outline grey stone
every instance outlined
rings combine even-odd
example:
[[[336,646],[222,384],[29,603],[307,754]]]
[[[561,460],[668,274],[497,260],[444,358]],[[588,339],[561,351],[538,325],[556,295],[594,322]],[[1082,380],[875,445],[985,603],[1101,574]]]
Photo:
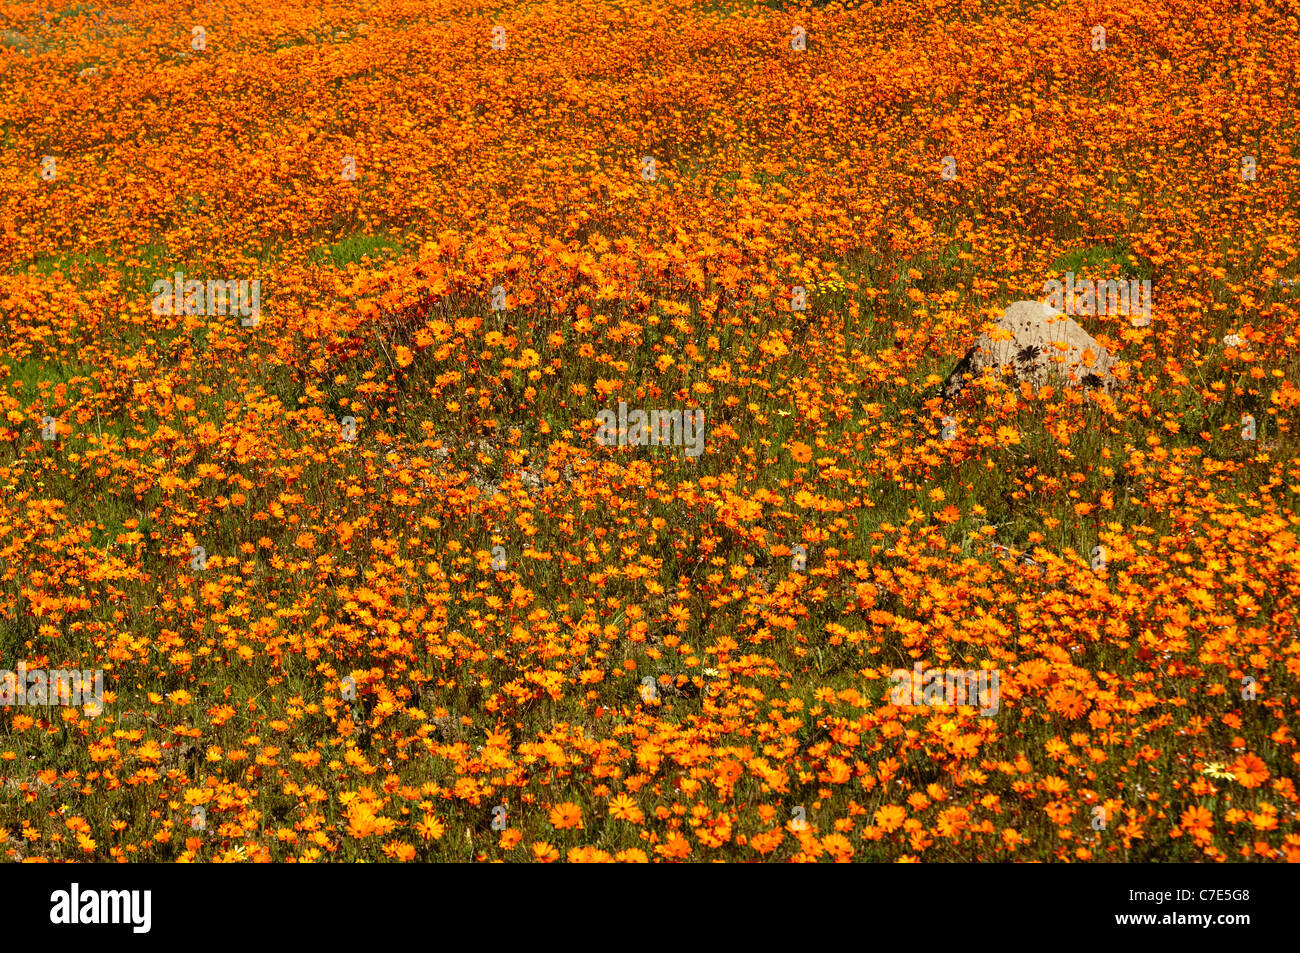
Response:
[[[1037,389],[1049,384],[1060,387],[1113,391],[1118,383],[1113,373],[1115,362],[1109,352],[1067,315],[1039,301],[1017,301],[1008,307],[992,332],[982,333],[945,381],[943,391],[946,399],[954,398],[986,372],[996,377],[1006,373],[1014,384],[1028,382]]]

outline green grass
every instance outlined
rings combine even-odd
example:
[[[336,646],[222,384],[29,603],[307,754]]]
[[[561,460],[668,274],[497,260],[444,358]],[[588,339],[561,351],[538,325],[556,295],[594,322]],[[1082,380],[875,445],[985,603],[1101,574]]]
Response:
[[[339,268],[343,268],[350,264],[359,264],[366,261],[378,261],[393,258],[404,254],[408,249],[401,238],[385,232],[374,234],[358,232],[314,253],[313,258],[318,262],[328,262]]]
[[[1058,275],[1070,270],[1080,278],[1106,278],[1119,275],[1127,279],[1149,280],[1152,276],[1151,264],[1135,255],[1127,246],[1121,244],[1116,246],[1096,245],[1071,251],[1057,258],[1050,267],[1051,275]]]

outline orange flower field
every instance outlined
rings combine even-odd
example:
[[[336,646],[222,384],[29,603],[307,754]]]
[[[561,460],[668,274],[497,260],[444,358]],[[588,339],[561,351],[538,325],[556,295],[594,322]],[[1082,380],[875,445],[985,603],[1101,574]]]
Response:
[[[0,858],[38,862],[1299,861],[1300,677],[1300,14],[1283,0],[959,0],[821,3],[412,0],[266,3],[4,2],[0,45]],[[1107,389],[981,375],[951,398],[944,379],[1009,305],[1079,276],[1150,284],[1149,320],[1092,308],[1074,319],[1116,363]]]

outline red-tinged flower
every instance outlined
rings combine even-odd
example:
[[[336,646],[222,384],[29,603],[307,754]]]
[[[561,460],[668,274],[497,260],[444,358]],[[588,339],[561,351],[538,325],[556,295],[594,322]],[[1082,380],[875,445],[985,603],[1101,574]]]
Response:
[[[1229,767],[1239,784],[1247,788],[1255,788],[1263,784],[1269,776],[1268,768],[1264,761],[1254,754],[1244,754]]]
[[[549,818],[552,826],[559,830],[584,827],[581,809],[575,804],[571,802],[564,802],[554,806],[549,813]]]

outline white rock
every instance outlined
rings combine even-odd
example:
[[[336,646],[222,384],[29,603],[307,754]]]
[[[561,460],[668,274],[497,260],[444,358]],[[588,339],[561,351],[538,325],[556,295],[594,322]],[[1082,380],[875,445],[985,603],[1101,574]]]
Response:
[[[1014,382],[1028,382],[1036,388],[1049,385],[1109,391],[1117,384],[1113,374],[1114,361],[1109,352],[1067,315],[1039,301],[1017,301],[1008,307],[992,332],[983,332],[945,381],[944,395],[951,398],[962,392],[967,385],[987,372],[995,376],[1007,371]]]

